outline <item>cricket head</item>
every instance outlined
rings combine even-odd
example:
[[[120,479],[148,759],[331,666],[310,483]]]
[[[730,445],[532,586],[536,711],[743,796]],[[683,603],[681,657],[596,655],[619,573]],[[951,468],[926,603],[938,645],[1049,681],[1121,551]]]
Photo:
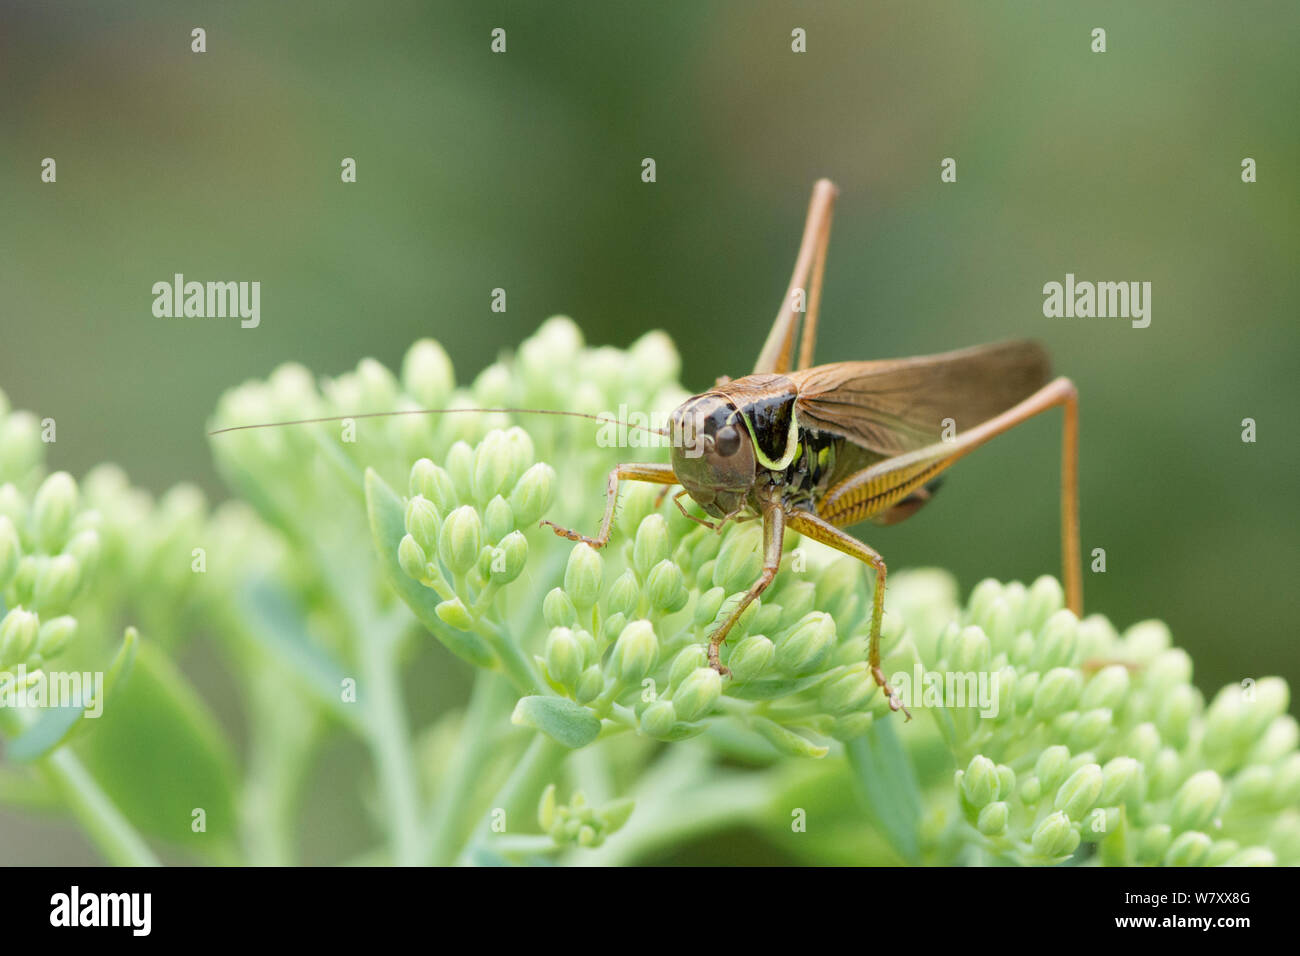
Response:
[[[708,393],[688,399],[672,413],[672,464],[680,484],[707,514],[720,518],[736,512],[745,504],[756,478],[756,459],[748,430],[740,412],[733,403],[721,395]]]

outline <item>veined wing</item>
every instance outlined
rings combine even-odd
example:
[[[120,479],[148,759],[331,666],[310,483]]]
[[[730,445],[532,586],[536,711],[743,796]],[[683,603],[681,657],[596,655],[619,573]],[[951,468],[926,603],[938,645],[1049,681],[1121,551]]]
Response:
[[[906,359],[835,363],[786,374],[798,389],[796,409],[800,426],[837,435],[878,454],[892,456],[938,443],[942,439],[945,419],[952,419],[959,431],[969,429],[1009,409],[1047,383],[1051,367],[1043,347],[1032,341],[1013,341]]]

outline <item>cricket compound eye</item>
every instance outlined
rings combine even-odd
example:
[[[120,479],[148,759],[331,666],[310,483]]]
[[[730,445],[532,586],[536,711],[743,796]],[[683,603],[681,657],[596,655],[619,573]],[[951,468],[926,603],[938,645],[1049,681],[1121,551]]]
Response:
[[[719,429],[714,437],[714,443],[716,452],[725,457],[730,457],[740,449],[741,437],[739,430],[733,425],[729,424]]]

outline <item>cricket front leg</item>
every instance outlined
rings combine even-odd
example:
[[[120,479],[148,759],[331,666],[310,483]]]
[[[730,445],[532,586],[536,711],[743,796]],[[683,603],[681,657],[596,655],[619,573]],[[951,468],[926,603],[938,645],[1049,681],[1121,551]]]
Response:
[[[868,664],[874,680],[888,699],[891,710],[902,710],[907,720],[911,719],[910,712],[904,707],[900,698],[887,682],[881,666],[880,639],[887,568],[883,559],[875,550],[811,512],[796,512],[789,517],[789,528],[838,550],[871,566],[876,572],[869,643]]]
[[[760,576],[746,593],[738,605],[716,631],[711,635],[708,656],[709,665],[723,676],[729,675],[731,671],[720,664],[719,650],[727,635],[746,608],[765,591],[774,579],[780,567],[785,529],[785,513],[779,504],[772,504],[763,511],[764,527],[764,565]]]
[[[560,536],[587,544],[599,551],[608,541],[618,500],[619,483],[624,480],[671,485],[677,483],[677,477],[670,464],[626,463],[615,466],[608,475],[606,506],[599,532],[594,538],[583,535],[576,531],[562,527],[548,520],[541,521],[539,526],[549,526]]]

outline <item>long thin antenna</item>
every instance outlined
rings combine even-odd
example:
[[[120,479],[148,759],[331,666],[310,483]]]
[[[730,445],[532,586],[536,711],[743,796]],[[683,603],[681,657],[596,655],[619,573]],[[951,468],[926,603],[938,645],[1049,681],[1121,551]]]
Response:
[[[208,436],[243,430],[323,423],[404,415],[471,413],[490,414],[498,413],[509,414],[534,414],[581,418],[602,423],[616,424],[665,437],[671,437],[668,431],[631,423],[620,422],[617,418],[570,411],[521,408],[449,408],[445,409],[413,409],[331,416],[284,421],[229,426],[209,431]]]

